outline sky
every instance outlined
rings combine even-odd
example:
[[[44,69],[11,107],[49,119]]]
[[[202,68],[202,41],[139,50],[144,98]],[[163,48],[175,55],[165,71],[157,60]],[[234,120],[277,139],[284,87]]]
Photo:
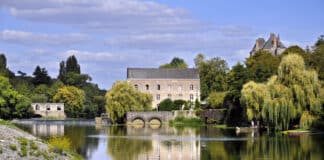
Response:
[[[271,0],[267,1],[253,0],[242,1],[238,0],[205,0],[201,1],[193,0],[0,0],[0,52],[6,55],[9,69],[15,72],[22,71],[31,76],[37,64],[46,68],[52,78],[58,77],[59,63],[72,55],[76,56],[81,66],[81,72],[90,75],[93,82],[98,84],[100,88],[109,89],[116,80],[126,80],[126,67],[157,67],[163,64],[170,62],[173,57],[179,57],[184,59],[190,67],[194,67],[193,60],[198,53],[203,53],[207,58],[218,57],[225,59],[230,67],[239,62],[244,62],[258,37],[268,38],[271,32],[278,34],[285,46],[298,45],[302,47],[312,46],[320,35],[324,35],[324,0]]]

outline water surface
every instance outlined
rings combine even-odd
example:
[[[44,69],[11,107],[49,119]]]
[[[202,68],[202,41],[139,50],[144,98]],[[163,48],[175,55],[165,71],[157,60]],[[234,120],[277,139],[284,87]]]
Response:
[[[20,124],[19,127],[39,137],[46,139],[52,136],[66,136],[71,140],[73,147],[76,151],[87,159],[92,160],[137,160],[156,159],[167,160],[171,159],[180,160],[194,160],[203,159],[201,160],[215,159],[219,160],[226,159],[262,159],[266,160],[270,159],[291,160],[301,159],[305,160],[309,159],[316,160],[320,160],[324,159],[324,134],[307,135],[296,137],[291,137],[279,134],[275,135],[273,134],[252,132],[246,133],[236,133],[235,130],[225,129],[219,129],[212,127],[191,128],[177,127],[179,128],[165,126],[157,127],[133,127],[129,126],[107,127],[101,127],[93,125],[71,124],[55,124],[51,122],[47,123],[45,122],[39,123],[35,122],[34,124]]]

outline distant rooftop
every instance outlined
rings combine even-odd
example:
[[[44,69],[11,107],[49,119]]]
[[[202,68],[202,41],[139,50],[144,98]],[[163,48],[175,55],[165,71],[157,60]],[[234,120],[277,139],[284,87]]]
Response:
[[[199,73],[197,69],[190,68],[184,69],[176,69],[174,68],[170,69],[150,68],[127,68],[127,79],[199,79]]]

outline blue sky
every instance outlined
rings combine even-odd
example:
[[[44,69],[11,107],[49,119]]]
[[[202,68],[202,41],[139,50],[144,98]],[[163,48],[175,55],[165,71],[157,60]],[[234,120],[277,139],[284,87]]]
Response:
[[[168,62],[175,56],[183,58],[193,68],[193,59],[199,53],[203,53],[208,57],[222,57],[231,66],[239,61],[243,62],[248,55],[257,37],[268,38],[271,31],[279,35],[285,46],[298,45],[303,47],[312,45],[320,35],[324,34],[324,1],[318,0],[291,0],[287,1],[275,0],[266,1],[254,0],[243,1],[225,0],[206,0],[202,1],[190,0],[85,0],[0,0],[0,53],[6,53],[9,68],[15,72],[19,70],[31,75],[36,66],[46,67],[52,77],[58,76],[59,62],[71,55],[76,55],[81,65],[82,72],[88,74],[93,78],[93,82],[98,83],[101,88],[109,89],[115,80],[122,80],[126,78],[126,67],[155,67]]]

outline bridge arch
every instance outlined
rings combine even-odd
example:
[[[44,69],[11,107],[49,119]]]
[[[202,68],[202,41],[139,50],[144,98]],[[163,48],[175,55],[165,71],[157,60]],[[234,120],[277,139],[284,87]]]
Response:
[[[143,117],[135,117],[130,121],[133,123],[137,123],[137,122],[145,124],[145,121]]]
[[[127,112],[126,115],[126,119],[127,123],[132,123],[136,120],[138,120],[137,122],[141,120],[145,124],[152,124],[150,123],[160,124],[161,126],[162,122],[166,122],[173,119],[173,115],[172,112],[162,111],[156,112],[158,111],[151,111],[147,112]]]

